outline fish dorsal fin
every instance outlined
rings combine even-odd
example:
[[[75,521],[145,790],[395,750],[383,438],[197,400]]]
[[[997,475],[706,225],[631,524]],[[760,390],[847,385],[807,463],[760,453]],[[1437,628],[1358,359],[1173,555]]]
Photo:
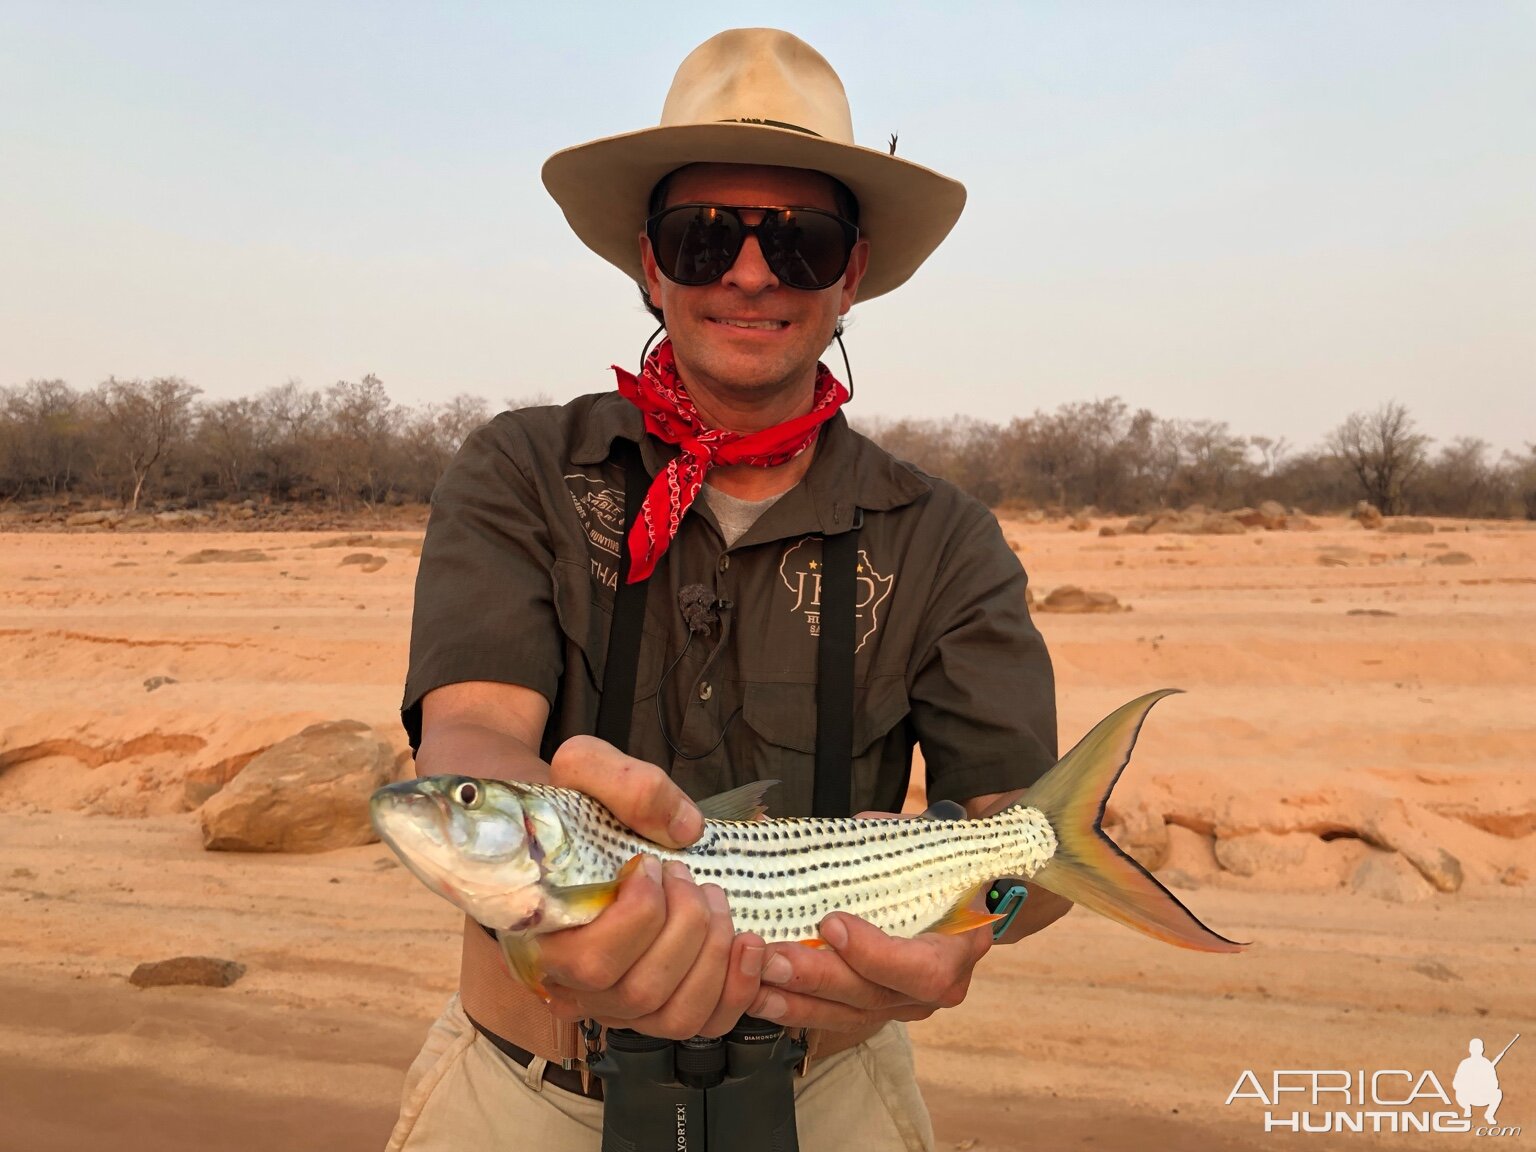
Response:
[[[955,935],[991,925],[1002,919],[1001,915],[975,911],[968,906],[984,896],[990,885],[990,880],[963,894],[945,915],[923,931],[936,933]]]
[[[932,804],[921,814],[922,818],[932,820],[961,820],[968,819],[969,815],[962,805],[952,800],[939,800]]]
[[[512,974],[547,1002],[549,997],[543,983],[544,973],[540,959],[540,950],[535,938],[506,931],[497,931],[496,938]]]
[[[753,821],[764,815],[763,794],[780,781],[771,779],[758,781],[718,794],[697,802],[697,806],[706,819],[721,821]]]

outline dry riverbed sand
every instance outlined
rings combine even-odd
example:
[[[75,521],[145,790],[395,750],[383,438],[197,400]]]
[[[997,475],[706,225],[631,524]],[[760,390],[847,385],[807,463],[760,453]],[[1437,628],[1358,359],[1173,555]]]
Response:
[[[1160,864],[1165,880],[1212,926],[1255,945],[1241,957],[1200,956],[1157,944],[1084,912],[983,962],[966,1003],[913,1028],[941,1149],[1062,1149],[1444,1148],[1469,1136],[1265,1134],[1264,1112],[1357,1110],[1339,1097],[1225,1101],[1247,1069],[1269,1090],[1274,1069],[1430,1070],[1446,1088],[1472,1036],[1494,1051],[1524,1032],[1499,1069],[1506,1098],[1498,1119],[1536,1140],[1536,769],[1536,533],[1528,525],[1439,523],[1435,534],[1389,535],[1326,519],[1317,531],[1113,537],[1004,520],[1040,596],[1065,584],[1112,594],[1130,612],[1039,615],[1056,662],[1064,746],[1117,704],[1157,686],[1188,690],[1155,709],[1111,813]],[[402,1073],[455,981],[459,918],[374,846],[304,857],[204,853],[190,799],[253,753],[317,720],[361,719],[404,747],[396,721],[419,532],[228,533],[189,531],[0,534],[0,1130],[6,1150],[378,1149],[391,1125]],[[247,974],[230,988],[134,988],[126,979],[138,964],[188,953],[238,960]],[[1449,887],[1438,849],[1455,857],[1460,887]]]

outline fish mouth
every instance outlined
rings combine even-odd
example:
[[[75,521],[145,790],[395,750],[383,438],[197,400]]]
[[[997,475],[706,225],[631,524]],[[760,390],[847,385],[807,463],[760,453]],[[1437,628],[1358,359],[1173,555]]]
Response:
[[[423,791],[419,781],[401,781],[376,789],[370,800],[370,814],[376,831],[393,846],[396,841],[389,828],[391,820],[404,819],[423,832],[431,834],[433,839],[441,841],[451,818],[448,801],[444,795]]]

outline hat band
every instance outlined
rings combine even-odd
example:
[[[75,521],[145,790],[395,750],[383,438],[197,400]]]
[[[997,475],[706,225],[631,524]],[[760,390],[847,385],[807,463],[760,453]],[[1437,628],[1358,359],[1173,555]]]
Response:
[[[736,123],[762,125],[791,130],[822,139],[821,134],[804,127],[789,123],[770,119],[756,118],[729,118],[717,122],[720,123]]]

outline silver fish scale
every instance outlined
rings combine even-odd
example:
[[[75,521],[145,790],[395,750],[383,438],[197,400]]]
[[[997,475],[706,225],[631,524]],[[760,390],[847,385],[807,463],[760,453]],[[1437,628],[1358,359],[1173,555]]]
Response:
[[[645,853],[685,863],[699,883],[715,883],[725,891],[736,929],[756,932],[769,942],[816,938],[819,921],[832,910],[846,911],[872,922],[890,935],[910,938],[933,926],[968,892],[1001,876],[1031,877],[1056,853],[1057,837],[1043,813],[1032,807],[1014,807],[982,820],[878,820],[795,818],[754,821],[707,821],[701,839],[684,851],[668,851],[636,835],[591,798],[573,791],[538,784],[529,788],[558,806],[571,838],[572,859],[547,879],[560,886],[607,882],[635,855]]]

